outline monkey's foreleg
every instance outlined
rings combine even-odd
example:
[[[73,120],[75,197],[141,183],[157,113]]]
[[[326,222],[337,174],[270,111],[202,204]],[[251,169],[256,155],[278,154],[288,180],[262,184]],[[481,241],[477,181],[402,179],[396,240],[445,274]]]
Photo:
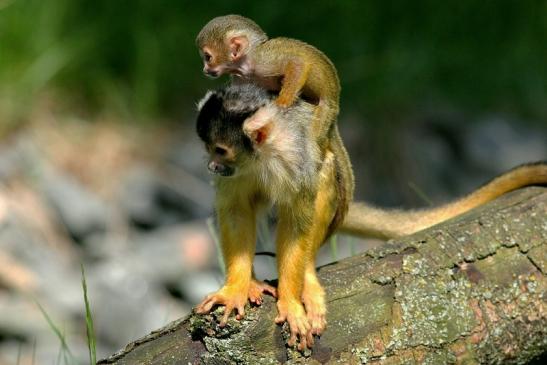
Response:
[[[306,82],[310,68],[310,66],[307,62],[293,60],[287,63],[284,71],[282,87],[276,100],[276,104],[281,107],[289,107],[294,103],[299,93],[304,86]]]
[[[257,304],[261,303],[263,291],[275,294],[275,289],[268,285],[252,278],[252,267],[255,249],[256,233],[256,213],[252,206],[243,200],[230,199],[229,201],[222,201],[217,203],[217,212],[219,223],[222,252],[226,269],[226,278],[224,286],[215,293],[208,295],[196,308],[196,312],[201,314],[210,312],[215,305],[224,305],[226,309],[219,325],[224,326],[233,310],[237,311],[237,318],[241,319],[245,314],[244,309],[248,299]]]

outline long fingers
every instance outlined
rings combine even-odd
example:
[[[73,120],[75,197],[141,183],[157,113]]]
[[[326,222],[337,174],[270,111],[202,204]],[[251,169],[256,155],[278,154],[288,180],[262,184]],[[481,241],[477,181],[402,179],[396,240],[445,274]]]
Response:
[[[228,304],[225,306],[224,313],[219,324],[220,327],[224,327],[226,325],[230,315],[234,308],[234,306]]]
[[[215,296],[210,294],[211,295],[207,295],[205,299],[195,308],[196,313],[201,314],[209,313],[212,308],[217,302]]]

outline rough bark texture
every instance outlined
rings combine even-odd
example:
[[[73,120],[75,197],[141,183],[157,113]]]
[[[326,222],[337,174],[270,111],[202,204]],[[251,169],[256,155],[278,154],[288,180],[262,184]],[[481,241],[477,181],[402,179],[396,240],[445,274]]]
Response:
[[[547,285],[547,188],[533,187],[512,193],[458,218],[411,236],[392,241],[365,253],[321,268],[318,274],[326,289],[328,301],[328,329],[310,352],[302,354],[285,346],[287,329],[273,323],[276,310],[274,300],[269,297],[261,307],[248,309],[246,318],[239,322],[234,319],[224,328],[219,328],[216,321],[219,311],[207,316],[190,315],[133,343],[99,364],[267,364],[289,363],[310,364],[452,364],[496,364],[525,363],[547,351],[547,317],[545,308]]]

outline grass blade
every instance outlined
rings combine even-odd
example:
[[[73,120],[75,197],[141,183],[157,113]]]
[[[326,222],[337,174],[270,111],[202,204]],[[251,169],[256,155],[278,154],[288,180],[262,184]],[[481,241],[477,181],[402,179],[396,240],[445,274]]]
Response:
[[[330,240],[330,247],[332,260],[335,261],[338,259],[338,253],[337,240],[337,236],[335,235],[333,235]]]
[[[421,190],[417,185],[412,182],[408,182],[408,186],[412,189],[417,196],[424,201],[427,205],[432,206],[433,206],[433,201],[428,197],[426,193]]]
[[[219,239],[217,233],[217,231],[212,218],[208,218],[206,221],[209,231],[212,237],[216,247],[217,251],[217,258],[219,266],[222,272],[223,276],[225,275],[225,265],[223,257]]]
[[[58,326],[54,323],[43,307],[42,307],[38,301],[35,301],[38,307],[48,324],[51,329],[59,339],[61,344],[61,349],[65,351],[68,355],[72,361],[71,363],[76,363],[74,359],[74,357],[71,352],[67,345],[65,336],[61,331]]]
[[[88,296],[86,279],[85,278],[85,273],[83,264],[81,264],[82,280],[82,286],[83,290],[85,307],[86,315],[86,329],[88,345],[89,352],[90,364],[96,364],[96,343],[94,329],[93,320],[90,306]]]
[[[16,365],[20,365],[21,360],[22,348],[22,342],[19,342],[18,347],[17,356]]]
[[[32,350],[31,365],[35,365],[36,357],[36,337],[34,337],[33,340],[32,346]]]

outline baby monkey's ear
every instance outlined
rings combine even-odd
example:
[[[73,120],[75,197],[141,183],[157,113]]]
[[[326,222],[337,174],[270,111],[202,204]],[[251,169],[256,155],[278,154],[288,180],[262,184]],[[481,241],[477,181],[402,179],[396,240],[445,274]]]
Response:
[[[274,126],[276,110],[275,106],[271,105],[267,105],[259,109],[251,116],[244,121],[243,128],[244,133],[250,138],[254,145],[259,146],[263,144],[268,138],[270,136]]]
[[[235,61],[242,57],[247,51],[249,43],[248,36],[240,34],[238,35],[228,35],[227,40],[228,45],[230,52],[231,61]]]

